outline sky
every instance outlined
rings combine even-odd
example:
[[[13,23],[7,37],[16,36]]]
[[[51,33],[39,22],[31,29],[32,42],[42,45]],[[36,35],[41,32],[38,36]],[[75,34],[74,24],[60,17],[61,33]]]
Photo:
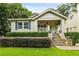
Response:
[[[49,8],[51,8],[56,9],[57,7],[60,3],[23,3],[22,6],[33,12],[41,13],[43,11]]]

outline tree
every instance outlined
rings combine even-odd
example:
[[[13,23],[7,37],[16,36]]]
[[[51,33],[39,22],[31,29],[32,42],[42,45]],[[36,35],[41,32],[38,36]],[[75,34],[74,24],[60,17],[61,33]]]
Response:
[[[70,3],[71,9],[71,11],[76,12],[77,12],[77,3],[72,3],[71,5]]]
[[[59,13],[64,14],[62,15],[69,16],[67,15],[71,12],[69,11],[76,12],[77,12],[77,3],[66,3],[68,4],[63,4],[59,5],[57,9]]]
[[[8,18],[27,18],[31,16],[32,14],[32,12],[25,8],[23,8],[21,4],[16,3],[14,4],[6,4],[7,8],[9,12],[8,14]]]
[[[67,11],[67,7],[69,7],[64,4],[60,4],[62,5],[59,5],[57,11],[58,9],[58,12],[66,16],[67,16],[68,12]]]
[[[1,35],[5,34],[8,30],[8,26],[7,15],[7,9],[5,4],[0,4],[0,35]]]
[[[5,35],[5,33],[9,31],[9,23],[8,18],[27,18],[31,16],[32,14],[32,12],[25,8],[23,8],[21,4],[16,4],[18,3],[14,4],[1,3],[0,6],[0,35]]]

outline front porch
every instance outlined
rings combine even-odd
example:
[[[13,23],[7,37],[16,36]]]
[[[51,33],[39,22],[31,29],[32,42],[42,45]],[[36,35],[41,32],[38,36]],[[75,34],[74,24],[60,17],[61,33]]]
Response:
[[[63,25],[62,20],[39,20],[38,23],[38,29],[37,27],[39,33],[40,32],[49,32],[49,37],[52,36],[53,36],[58,33],[63,33],[64,29],[63,31],[64,26],[63,28],[62,23]]]

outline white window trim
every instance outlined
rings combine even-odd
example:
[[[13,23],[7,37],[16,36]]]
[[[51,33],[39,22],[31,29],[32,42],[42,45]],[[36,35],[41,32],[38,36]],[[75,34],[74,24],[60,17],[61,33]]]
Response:
[[[28,28],[24,28],[24,23],[27,22],[28,22],[28,25],[29,26],[29,21],[18,21],[17,24],[17,30],[28,29],[29,29],[29,27]],[[22,22],[20,23],[22,23],[22,29],[19,29],[18,23]],[[30,24],[31,24],[31,23],[30,22]]]
[[[20,29],[18,24],[19,23],[21,22],[18,22],[17,23],[17,29]],[[22,28],[21,29],[23,29],[23,22],[20,23],[22,23]]]
[[[28,24],[28,26],[27,24],[28,28],[24,28],[25,25],[24,24],[26,21],[24,22],[23,23],[23,29],[29,29],[29,21],[27,22]]]

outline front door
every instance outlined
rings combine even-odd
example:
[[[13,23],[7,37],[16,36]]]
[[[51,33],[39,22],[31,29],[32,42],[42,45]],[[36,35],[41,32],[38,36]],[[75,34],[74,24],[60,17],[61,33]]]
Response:
[[[56,31],[56,27],[52,25],[50,25],[50,31],[53,37],[54,35],[55,37]]]

